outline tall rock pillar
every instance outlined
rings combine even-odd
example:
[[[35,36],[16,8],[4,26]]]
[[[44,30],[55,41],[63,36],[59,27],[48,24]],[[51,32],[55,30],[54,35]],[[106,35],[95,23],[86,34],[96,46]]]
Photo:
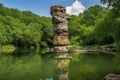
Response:
[[[68,32],[68,28],[67,23],[68,25],[68,19],[69,21],[70,17],[66,12],[66,11],[65,7],[64,7],[60,5],[56,5],[51,7],[52,22],[53,24],[54,38],[53,42],[54,46],[54,52],[58,54],[61,53],[67,53],[68,51],[67,46],[68,46],[70,42],[69,41]]]

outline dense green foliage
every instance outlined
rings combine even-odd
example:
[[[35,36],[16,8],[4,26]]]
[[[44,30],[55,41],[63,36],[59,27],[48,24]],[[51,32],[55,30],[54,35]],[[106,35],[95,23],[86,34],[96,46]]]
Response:
[[[76,44],[85,45],[91,45],[96,44],[100,44],[102,43],[98,43],[95,37],[96,33],[95,32],[96,24],[97,20],[101,17],[104,12],[105,14],[105,10],[107,10],[102,7],[98,5],[94,5],[96,6],[92,6],[86,10],[78,16],[72,16],[72,18],[69,23],[70,37],[72,45],[73,44],[78,43]]]
[[[109,9],[111,7],[115,10],[120,13],[120,0],[102,0],[100,1],[108,6]]]
[[[111,44],[116,43],[118,46],[119,49],[120,45],[120,13],[118,11],[120,10],[116,10],[116,6],[115,8],[114,5],[112,9],[99,6],[100,5],[94,5],[96,6],[92,6],[86,10],[78,16],[72,16],[72,18],[69,23],[70,36],[71,44],[84,45],[96,45]],[[119,4],[119,1],[118,2]]]
[[[118,46],[118,50],[120,50],[119,47],[120,49],[120,0],[101,0],[104,4],[108,4],[108,8],[111,8],[109,12],[105,15],[103,16],[104,20],[101,20],[100,23],[105,25],[104,23],[108,24],[106,26],[107,29],[108,27],[109,32],[107,31],[105,30],[107,34],[109,33],[109,35],[110,33],[113,38],[115,42]]]
[[[4,7],[1,3],[0,6],[0,44],[4,45],[8,44],[12,44],[16,46],[23,47],[28,48],[26,47],[34,46],[36,47],[40,45],[40,46],[44,47],[51,46],[52,36],[52,27],[51,18],[46,17],[42,17],[32,13],[33,12],[27,11],[18,11],[20,10]]]
[[[120,6],[119,8],[120,1],[118,0],[101,0],[103,3],[108,4],[109,8],[102,7],[98,5],[92,6],[87,9],[82,13],[77,16],[73,15],[72,14],[71,19],[69,22],[69,33],[71,44],[78,45],[98,45],[111,44],[115,43],[120,47],[120,24]],[[28,47],[35,46],[35,47],[39,46],[44,47],[48,47],[52,46],[52,36],[53,38],[52,25],[51,18],[47,17],[42,17],[35,14],[29,11],[18,11],[20,10],[4,7],[1,3],[0,6],[0,43],[1,45],[12,44],[18,47],[26,48]]]

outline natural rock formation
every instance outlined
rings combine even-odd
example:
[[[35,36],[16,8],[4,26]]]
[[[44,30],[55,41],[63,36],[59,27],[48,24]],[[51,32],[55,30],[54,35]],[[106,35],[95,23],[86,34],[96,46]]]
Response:
[[[54,37],[54,43],[53,41],[54,45],[58,46],[62,46],[70,44],[69,43],[68,36],[56,35]]]
[[[117,50],[116,49],[116,45],[114,44],[110,44],[102,46],[103,51],[106,52],[116,52]]]
[[[54,49],[53,49],[56,54],[56,61],[55,59],[56,69],[54,79],[57,80],[69,80],[69,72],[68,72],[70,60],[72,60],[70,59],[72,58],[67,56],[68,50],[69,41],[68,28],[67,23],[68,25],[68,19],[69,21],[70,17],[67,13],[66,15],[66,10],[63,6],[59,5],[54,5],[56,6],[52,6],[51,9],[52,21],[53,25],[54,37],[53,43],[54,45]]]
[[[69,51],[67,49],[66,46],[69,45],[68,30],[68,25],[67,27],[68,21],[70,18],[70,17],[66,12],[66,10],[63,6],[59,5],[54,5],[56,6],[52,6],[51,9],[52,21],[53,25],[54,37],[53,43],[55,47],[54,48],[54,52],[59,53],[65,53]]]
[[[105,76],[104,79],[105,80],[120,80],[120,75],[109,74]]]

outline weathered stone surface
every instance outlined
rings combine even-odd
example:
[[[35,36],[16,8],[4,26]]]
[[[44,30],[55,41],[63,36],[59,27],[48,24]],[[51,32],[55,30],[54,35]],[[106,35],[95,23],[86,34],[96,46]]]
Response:
[[[67,23],[68,25],[68,20],[70,19],[70,15],[67,14],[66,11],[65,7],[64,7],[60,5],[54,5],[56,6],[52,6],[51,9],[52,21],[53,25],[54,37],[53,44],[55,45],[54,50],[55,53],[67,53],[68,51],[68,50],[65,46],[69,45],[68,32],[68,28]]]
[[[57,34],[57,35],[62,36],[68,36],[68,32],[66,31],[62,31],[60,30]]]
[[[56,32],[60,30],[67,31],[68,31],[67,22],[62,22],[64,23],[55,24],[53,28],[54,31]]]
[[[67,21],[71,18],[70,17],[67,13],[66,15],[66,10],[63,6],[59,5],[54,5],[56,6],[52,6],[51,9],[51,14],[53,18],[52,17],[53,23],[54,24],[62,23],[65,22],[69,22]]]
[[[115,47],[117,47],[113,44],[110,44],[102,46],[103,51],[106,52],[116,52],[117,51]]]
[[[105,80],[120,80],[120,75],[109,74],[105,76],[104,79]]]
[[[67,53],[68,52],[68,48],[65,46],[55,46],[54,49],[55,54],[56,53]],[[60,54],[58,54],[58,55],[59,55]]]
[[[57,34],[54,38],[54,40],[53,44],[58,46],[62,46],[70,44],[69,43],[68,36],[57,36]]]
[[[55,31],[60,30],[68,31],[68,26],[67,28],[68,21],[70,18],[70,17],[67,13],[66,15],[66,10],[63,6],[59,5],[54,5],[56,6],[52,6],[51,9],[51,14],[53,18],[52,19],[53,24],[54,28],[53,30]]]

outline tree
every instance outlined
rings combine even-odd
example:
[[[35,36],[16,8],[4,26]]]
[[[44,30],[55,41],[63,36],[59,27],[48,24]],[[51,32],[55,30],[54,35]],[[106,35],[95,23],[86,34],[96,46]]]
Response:
[[[104,11],[104,8],[99,5],[94,5],[96,6],[92,6],[88,8],[88,9],[84,11],[82,17],[83,15],[81,22],[81,24],[85,24],[87,26],[95,25],[96,20],[97,20]]]
[[[79,17],[78,17],[74,15],[73,16],[72,14],[71,19],[68,24],[69,31],[69,35],[71,44],[74,44],[79,45],[80,44],[79,41],[80,27],[81,16],[79,14]]]
[[[0,25],[0,44],[6,44],[7,40],[8,42],[7,38],[5,34],[6,34],[5,29],[1,23]]]
[[[111,34],[115,42],[119,49],[120,47],[120,37],[119,39],[120,29],[119,30],[120,25],[119,23],[120,23],[119,17],[120,19],[120,0],[100,0],[105,4],[107,4],[110,9],[111,6],[111,9],[110,10],[104,18],[104,19],[106,23],[104,23],[104,25],[107,24],[106,27],[106,28],[110,29],[109,32],[107,30],[106,32],[110,34],[110,36]],[[103,24],[103,21],[100,21],[101,24]]]
[[[43,47],[48,47],[52,45],[52,36],[53,38],[52,25],[51,18],[49,17],[42,17],[33,13],[30,11],[20,11],[17,9],[10,8],[4,7],[1,3],[0,6],[0,11],[1,9],[0,14],[0,44],[12,44],[18,47],[27,47],[25,48],[32,46],[36,47],[37,45],[41,45]],[[45,45],[42,44],[44,43]]]
[[[113,35],[114,33],[114,26],[115,28],[114,23],[114,19],[115,21],[114,14],[109,10],[106,11],[106,12],[102,14],[101,18],[99,18],[96,22],[96,23],[95,27],[96,25],[95,30],[95,36],[98,44],[107,44],[114,43]]]
[[[94,29],[95,31],[95,26],[97,19],[98,19],[102,16],[100,15],[106,11],[103,9],[104,8],[98,5],[94,5],[96,6],[92,6],[83,12],[84,13],[79,14],[79,16],[71,16],[71,20],[69,22],[69,29],[71,44],[84,45],[92,45],[96,44],[97,41],[96,40],[94,36],[95,36]]]
[[[102,3],[107,4],[108,7],[110,8],[111,7],[117,12],[120,14],[120,0],[101,0]]]

